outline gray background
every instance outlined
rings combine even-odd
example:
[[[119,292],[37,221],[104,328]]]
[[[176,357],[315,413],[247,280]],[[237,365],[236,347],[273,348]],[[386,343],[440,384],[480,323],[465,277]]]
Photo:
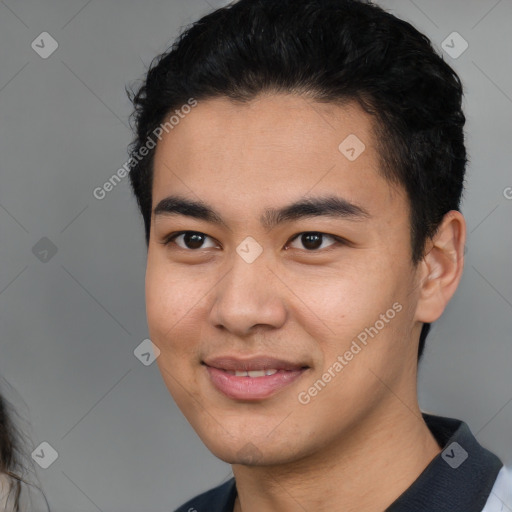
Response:
[[[1,332],[0,373],[7,382],[1,387],[30,423],[31,451],[46,440],[60,455],[49,468],[36,471],[54,512],[87,511],[170,511],[190,497],[230,477],[230,467],[210,454],[175,406],[155,365],[145,366],[132,353],[147,335],[144,296],[145,249],[142,224],[126,178],[100,201],[91,194],[127,161],[127,145],[133,139],[127,123],[130,107],[123,87],[143,74],[152,58],[167,47],[182,27],[225,2],[209,0],[91,1],[77,0],[8,0],[0,3],[0,300]],[[510,142],[512,111],[512,0],[386,1],[379,3],[425,32],[460,76],[466,88],[467,144],[471,161],[463,210],[468,223],[467,263],[462,282],[444,317],[436,324],[430,336],[420,372],[420,404],[425,411],[465,419],[479,441],[512,465],[512,373],[511,369],[512,297],[511,255],[512,191],[512,146]],[[455,30],[470,44],[457,60],[444,53],[440,44]],[[50,58],[42,59],[30,45],[45,30],[60,44]],[[33,252],[33,247],[46,236],[58,251],[43,262]]]

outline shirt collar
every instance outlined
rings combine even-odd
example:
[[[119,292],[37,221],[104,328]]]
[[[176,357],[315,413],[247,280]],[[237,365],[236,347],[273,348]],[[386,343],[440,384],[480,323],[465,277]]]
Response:
[[[481,512],[489,496],[499,471],[503,465],[498,457],[480,445],[465,422],[455,419],[442,417],[423,413],[423,417],[430,430],[443,450],[429,464],[408,489],[392,504],[387,508],[386,512],[446,512]]]

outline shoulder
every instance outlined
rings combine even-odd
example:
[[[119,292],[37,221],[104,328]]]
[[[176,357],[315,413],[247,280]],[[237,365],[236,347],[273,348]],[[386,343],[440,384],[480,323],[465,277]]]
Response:
[[[482,512],[499,512],[512,509],[512,466],[504,466],[500,469],[488,499]]]
[[[231,478],[230,480],[195,497],[185,503],[175,510],[175,512],[202,512],[206,511],[211,512],[232,512],[236,495],[235,479]]]

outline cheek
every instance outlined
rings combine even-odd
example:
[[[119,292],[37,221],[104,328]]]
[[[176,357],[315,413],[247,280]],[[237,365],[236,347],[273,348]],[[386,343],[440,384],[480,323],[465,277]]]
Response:
[[[187,277],[186,273],[172,265],[161,255],[148,256],[145,280],[146,310],[150,329],[156,327],[170,327],[184,318],[191,309],[200,299],[200,294],[202,287],[200,280]]]
[[[201,337],[197,330],[201,327],[194,317],[198,312],[201,305],[201,297],[204,293],[203,288],[196,280],[191,280],[165,263],[159,264],[153,259],[148,258],[145,287],[146,293],[146,314],[150,338],[160,350],[160,354],[156,361],[163,379],[171,395],[181,409],[187,411],[191,407],[189,395],[194,394],[195,387],[192,383],[195,378],[192,368],[195,364],[197,340]]]
[[[407,275],[411,269],[383,264],[382,259],[379,264],[369,261],[360,261],[340,267],[326,275],[297,279],[294,289],[302,301],[297,302],[294,315],[302,325],[316,340],[323,354],[321,365],[324,370],[334,363],[338,355],[343,355],[352,345],[353,340],[359,341],[362,350],[355,358],[360,364],[351,364],[351,373],[357,381],[368,375],[354,375],[354,366],[384,366],[399,354],[403,354],[404,344],[410,333],[410,301]]]
[[[181,273],[167,265],[158,265],[153,261],[148,259],[145,284],[146,302],[146,314],[150,338],[161,350],[160,362],[165,361],[165,367],[174,366],[177,360],[188,356],[193,346],[194,336],[197,336],[197,323],[193,319],[201,305],[201,298],[205,293],[199,280],[189,279]]]
[[[305,311],[310,310],[334,332],[349,332],[364,325],[371,320],[375,321],[380,313],[384,313],[396,300],[397,289],[392,277],[372,262],[365,263],[361,261],[356,263],[346,261],[344,265],[328,271],[317,272],[313,275],[307,276],[295,276],[293,289],[301,300],[302,307]]]

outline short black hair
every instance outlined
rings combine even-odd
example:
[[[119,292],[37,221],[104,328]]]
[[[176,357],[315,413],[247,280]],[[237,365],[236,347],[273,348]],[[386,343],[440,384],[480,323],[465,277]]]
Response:
[[[144,220],[147,246],[150,238],[154,147],[142,159],[140,151],[171,112],[194,101],[223,97],[246,103],[261,93],[297,93],[316,101],[343,104],[354,100],[374,118],[373,129],[380,158],[380,171],[389,182],[402,186],[407,193],[410,207],[411,241],[411,259],[416,264],[423,258],[426,241],[434,235],[444,216],[449,210],[459,210],[467,161],[463,130],[465,119],[462,109],[463,86],[456,73],[433,48],[429,38],[409,24],[367,0],[240,0],[206,15],[185,29],[168,50],[153,60],[141,86],[135,91],[126,89],[134,108],[130,120],[136,136],[130,145],[130,182]],[[430,324],[424,324],[420,335],[418,361],[422,355]]]

